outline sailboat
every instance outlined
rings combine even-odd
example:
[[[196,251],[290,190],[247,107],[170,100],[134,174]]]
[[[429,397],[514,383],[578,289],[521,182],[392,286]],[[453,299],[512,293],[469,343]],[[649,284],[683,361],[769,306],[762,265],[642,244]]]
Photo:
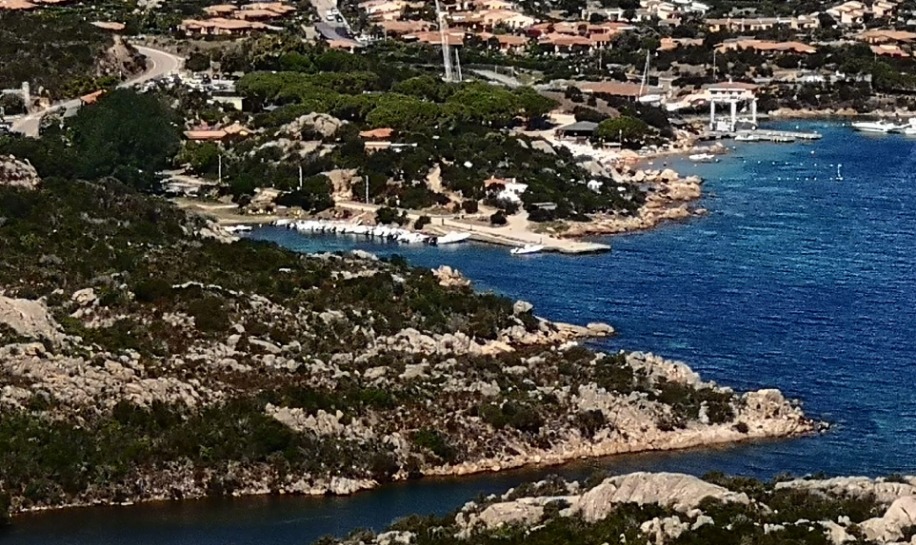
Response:
[[[641,103],[658,105],[661,102],[663,97],[658,94],[642,94],[648,85],[648,78],[650,63],[650,52],[647,50],[646,57],[646,61],[645,63],[639,90],[638,96],[636,100]]]

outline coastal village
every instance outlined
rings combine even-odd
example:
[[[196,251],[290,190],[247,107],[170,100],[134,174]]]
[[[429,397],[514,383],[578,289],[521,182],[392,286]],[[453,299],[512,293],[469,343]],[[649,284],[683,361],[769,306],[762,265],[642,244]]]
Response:
[[[900,119],[866,128],[876,131],[916,132],[905,120],[916,103],[910,100],[916,16],[907,3],[884,0],[819,5],[810,11],[743,8],[694,1],[572,2],[538,8],[505,0],[418,2],[383,0],[336,3],[316,0],[310,3],[259,2],[243,4],[200,4],[196,16],[176,19],[153,35],[142,35],[184,59],[180,67],[145,81],[144,90],[167,89],[172,96],[199,94],[208,105],[184,112],[184,151],[164,174],[166,187],[185,206],[207,211],[230,225],[277,222],[303,231],[353,231],[353,225],[373,225],[391,209],[405,233],[384,236],[405,241],[474,240],[501,243],[524,253],[548,250],[578,253],[606,250],[607,245],[577,241],[583,236],[627,232],[700,215],[701,179],[681,177],[668,163],[679,155],[696,162],[715,161],[731,140],[782,142],[818,138],[818,134],[757,130],[763,120],[782,116],[886,114]],[[531,140],[541,153],[569,155],[579,166],[573,183],[612,203],[604,192],[618,192],[632,204],[588,206],[556,202],[551,192],[528,191],[532,184],[510,168],[478,169],[479,188],[472,191],[454,182],[442,158],[429,156],[427,169],[405,178],[388,176],[388,189],[378,191],[363,168],[314,169],[319,158],[336,150],[345,126],[353,124],[364,155],[418,154],[417,139],[444,137],[441,122],[420,131],[369,117],[341,118],[328,105],[305,111],[285,126],[264,126],[264,118],[289,109],[287,98],[256,95],[248,83],[260,77],[233,60],[240,48],[279,40],[353,56],[381,56],[416,65],[454,89],[481,84],[514,92],[527,89],[544,101],[535,117],[518,112],[499,127],[509,138]],[[314,138],[300,143],[296,159],[288,146],[277,162],[292,180],[244,180],[244,195],[239,194],[238,164],[251,162],[236,151],[302,139],[306,131]],[[50,108],[54,99],[32,81],[4,91],[8,113],[2,126],[16,131],[17,117]],[[288,193],[314,175],[323,176],[333,207],[301,208]],[[93,26],[125,45],[142,23],[98,8]],[[37,3],[3,0],[0,12],[49,14],[68,9],[68,1]],[[87,89],[63,114],[74,115],[80,105],[94,103],[106,89]],[[203,151],[210,157],[206,166],[182,161]],[[214,192],[222,194],[222,205],[198,200]],[[427,193],[424,199],[403,199],[406,191]],[[309,218],[324,221],[319,228],[301,222]]]
[[[905,143],[916,134],[916,4],[911,0],[424,0],[136,0],[0,0],[0,493],[0,542],[27,520],[82,544],[98,535],[44,522],[41,512],[80,507],[79,528],[93,509],[202,499],[221,516],[202,522],[203,542],[281,539],[307,527],[332,528],[322,545],[613,545],[916,545],[916,477],[877,474],[908,468],[905,431],[912,431],[909,391],[876,392],[911,375],[907,307],[910,240],[901,188],[843,183],[839,164],[803,146],[835,136],[871,132],[877,142]],[[296,505],[275,524],[260,519],[286,496],[345,496],[419,480],[573,464],[575,473],[607,467],[578,482],[551,476],[501,492],[469,484],[449,499],[400,488],[423,513],[355,532],[341,500],[311,502],[331,515],[316,518]],[[741,188],[749,208],[726,208],[689,169],[709,172],[748,149],[762,152],[748,176],[801,167],[765,154],[779,148],[829,170],[832,182]],[[367,240],[395,248],[485,243],[502,248],[471,257],[501,279],[473,279],[440,262],[419,268],[400,255],[359,250]],[[717,218],[745,219],[732,233],[721,227],[651,244],[609,255],[616,236],[694,220],[722,209]],[[609,340],[618,332],[603,319],[619,321],[624,341],[656,342],[652,349],[698,359],[698,367]],[[334,236],[347,250],[310,252],[276,240]],[[103,511],[105,529],[135,539],[121,511]],[[822,116],[843,118],[819,133],[783,120]],[[184,525],[199,514],[179,508],[178,542],[197,541]],[[861,468],[870,478],[814,475],[822,463],[827,472]],[[169,514],[159,506],[147,534],[155,541]],[[825,465],[842,448],[855,451],[856,463]],[[677,472],[619,474],[632,467],[677,468]],[[888,146],[888,164],[913,150]],[[761,480],[702,469],[753,471]],[[524,258],[546,252],[601,256]],[[267,503],[238,503],[241,496],[272,497]],[[861,172],[877,159],[850,158]],[[736,269],[687,267],[713,261]],[[560,308],[571,323],[544,317]],[[760,205],[777,212],[760,224]],[[537,280],[543,293],[521,294]],[[782,210],[787,201],[812,208]],[[698,253],[673,255],[690,244]]]

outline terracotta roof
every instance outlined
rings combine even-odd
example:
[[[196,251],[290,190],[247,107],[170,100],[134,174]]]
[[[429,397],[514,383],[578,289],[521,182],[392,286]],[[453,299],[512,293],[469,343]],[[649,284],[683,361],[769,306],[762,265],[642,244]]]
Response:
[[[610,43],[617,35],[617,33],[604,33],[602,34],[596,33],[589,36],[589,37],[593,42],[598,43]]]
[[[231,17],[244,20],[255,19],[267,19],[276,18],[281,15],[271,10],[261,9],[246,9],[234,12],[230,15]]]
[[[488,32],[480,32],[476,34],[478,39],[485,42],[495,38],[501,46],[519,46],[527,44],[530,40],[530,37],[511,34],[495,34]]]
[[[590,39],[586,37],[575,35],[569,35],[557,33],[552,33],[540,37],[541,43],[560,46],[591,46],[595,43]]]
[[[80,97],[80,101],[84,104],[95,104],[98,100],[105,92],[104,90],[98,90],[91,93]]]
[[[874,29],[863,32],[856,37],[864,41],[875,41],[873,42],[884,41],[909,42],[916,39],[916,33],[904,31]]]
[[[720,52],[731,49],[749,49],[759,51],[789,51],[804,54],[812,54],[816,52],[816,48],[804,43],[795,41],[779,42],[766,40],[746,39],[737,39],[739,40],[727,41],[718,45],[717,48]]]
[[[296,8],[290,5],[279,2],[256,2],[241,6],[241,11],[254,10],[265,10],[274,12],[280,15],[284,15],[296,11]]]
[[[252,131],[246,127],[237,122],[232,124],[221,129],[228,135],[232,135],[245,136],[250,135]]]
[[[394,133],[394,129],[390,128],[377,128],[369,130],[359,132],[359,135],[361,138],[374,140],[383,140],[388,139],[392,137]]]
[[[118,32],[125,30],[125,26],[123,23],[115,22],[107,22],[97,21],[90,24],[102,29],[107,30]]]
[[[241,30],[264,29],[268,27],[262,23],[235,19],[213,18],[212,19],[200,20],[187,19],[182,22],[182,26],[186,28],[213,28],[227,30],[231,31],[236,30]]]
[[[871,51],[876,55],[896,57],[909,57],[909,54],[896,45],[883,44],[881,45],[874,45],[870,46]]]
[[[529,38],[525,36],[502,34],[504,35],[496,35],[495,37],[500,45],[509,46],[521,46],[526,44],[529,42]]]
[[[422,43],[433,44],[441,44],[442,40],[442,36],[438,31],[414,32],[412,36]],[[464,44],[464,32],[447,32],[445,36],[449,45],[460,46]]]
[[[21,11],[37,9],[38,7],[37,5],[32,3],[25,0],[0,0],[0,10]]]
[[[680,47],[699,46],[703,46],[703,39],[698,38],[694,39],[688,38],[683,38],[679,39],[666,37],[661,39],[660,42],[659,51],[669,51],[674,50]]]
[[[334,39],[326,41],[328,45],[331,49],[346,50],[352,50],[357,49],[362,47],[362,44],[353,40],[349,40]]]
[[[228,4],[218,4],[210,6],[204,8],[204,12],[212,16],[224,15],[232,13],[238,9],[236,6]]]
[[[387,33],[396,34],[406,34],[424,31],[431,28],[433,24],[423,21],[382,21],[377,24]]]
[[[185,137],[189,140],[202,141],[211,141],[222,140],[229,136],[245,137],[250,135],[252,131],[239,123],[237,122],[222,128],[217,128],[207,127],[206,125],[193,128],[184,132]]]
[[[223,130],[189,130],[184,132],[185,137],[189,140],[198,141],[215,141],[224,139],[228,134]]]
[[[648,86],[643,86],[638,83],[607,81],[601,82],[584,82],[578,85],[583,91],[598,94],[606,94],[614,96],[633,97],[643,96],[657,93],[658,90]]]

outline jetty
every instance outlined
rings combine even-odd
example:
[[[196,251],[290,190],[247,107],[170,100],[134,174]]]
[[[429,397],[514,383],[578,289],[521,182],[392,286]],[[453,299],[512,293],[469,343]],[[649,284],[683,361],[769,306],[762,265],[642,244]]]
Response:
[[[749,142],[768,142],[787,143],[802,140],[812,141],[822,138],[821,134],[816,132],[773,130],[745,130],[723,131],[714,130],[708,131],[700,135],[699,139],[705,141],[713,140],[732,139]]]

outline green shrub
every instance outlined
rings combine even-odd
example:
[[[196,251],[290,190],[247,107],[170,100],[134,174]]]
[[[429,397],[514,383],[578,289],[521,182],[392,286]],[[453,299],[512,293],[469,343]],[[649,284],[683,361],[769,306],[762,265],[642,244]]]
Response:
[[[511,427],[523,432],[532,433],[537,433],[544,424],[544,419],[534,407],[523,403],[507,401],[500,405],[486,404],[479,407],[478,413],[483,420],[495,428]]]
[[[226,331],[230,326],[230,318],[224,302],[218,297],[209,295],[192,301],[188,304],[188,314],[194,318],[195,325],[200,331],[213,333]]]
[[[391,207],[383,206],[376,210],[376,223],[382,225],[387,225],[394,224],[399,222],[399,215],[397,210]]]
[[[420,215],[414,223],[414,229],[420,230],[431,223],[431,218],[426,215]]]
[[[606,426],[607,422],[603,412],[600,410],[590,410],[576,413],[576,425],[584,437],[591,439],[595,434]]]
[[[436,430],[425,428],[414,432],[410,436],[411,440],[418,446],[428,450],[444,462],[451,462],[455,460],[457,453],[455,449],[450,445],[446,437]]]
[[[135,285],[132,290],[135,296],[135,300],[141,303],[155,303],[168,298],[172,295],[173,289],[171,283],[162,278],[157,277],[144,280]]]

